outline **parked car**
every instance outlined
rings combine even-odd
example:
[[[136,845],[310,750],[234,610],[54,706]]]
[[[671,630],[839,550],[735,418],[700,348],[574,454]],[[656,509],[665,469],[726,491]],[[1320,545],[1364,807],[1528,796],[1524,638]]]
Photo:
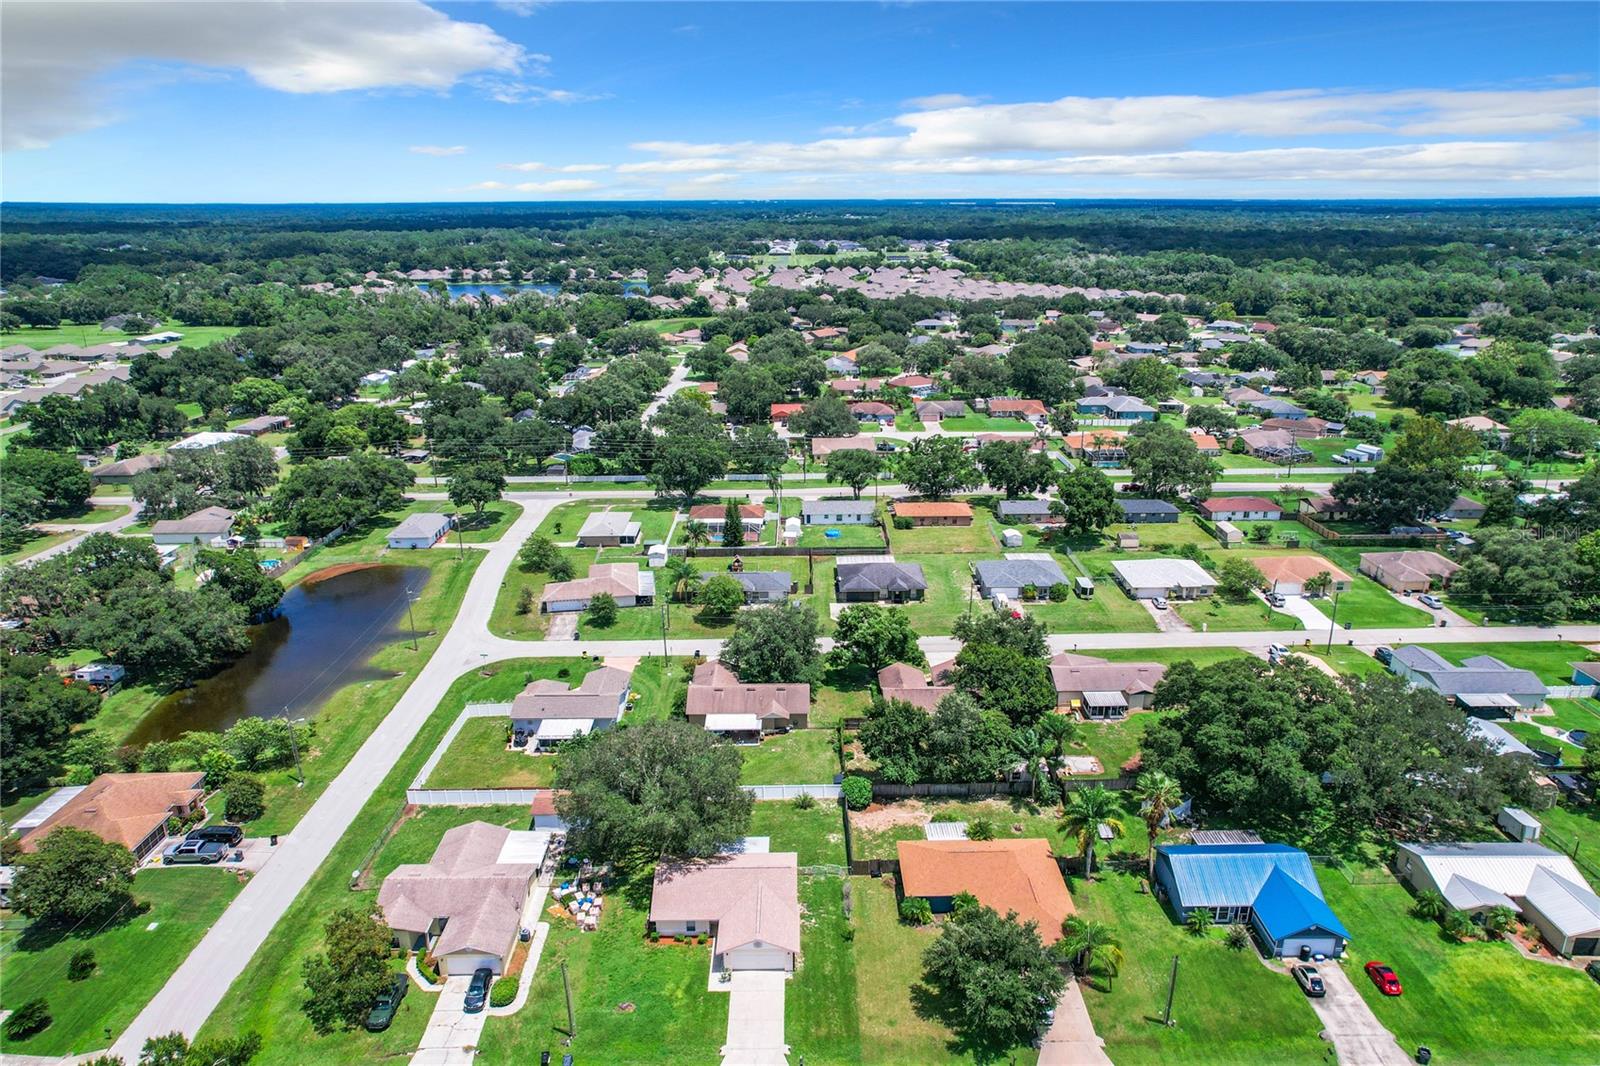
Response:
[[[486,966],[475,970],[465,997],[464,1008],[465,1013],[477,1013],[484,1009],[493,980],[493,971]]]
[[[1600,960],[1595,960],[1588,963],[1585,968],[1585,972],[1592,978],[1600,983]]]
[[[1264,598],[1271,606],[1278,608],[1284,607],[1286,603],[1285,597],[1281,594],[1276,592],[1267,592]]]
[[[1169,606],[1168,601],[1162,597],[1156,597],[1151,601],[1153,607],[1157,610],[1167,610]]]
[[[1374,649],[1374,658],[1382,664],[1387,666],[1391,663],[1392,657],[1392,649],[1386,646],[1380,646]]]
[[[1270,660],[1275,661],[1280,658],[1287,657],[1290,653],[1290,649],[1285,645],[1278,643],[1269,645],[1268,654]]]
[[[1308,997],[1317,998],[1323,998],[1326,993],[1323,981],[1315,967],[1297,965],[1292,968],[1292,973],[1296,981]]]
[[[212,841],[222,844],[226,847],[236,847],[245,839],[242,827],[230,824],[217,824],[194,829],[185,836],[186,841]]]
[[[162,861],[164,865],[185,864],[214,864],[222,861],[228,849],[226,845],[220,842],[207,840],[186,840],[170,846],[163,854]]]
[[[1394,971],[1389,967],[1379,961],[1370,961],[1365,965],[1364,970],[1382,994],[1389,996],[1398,996],[1402,994],[1402,985]]]
[[[1437,597],[1430,594],[1423,594],[1418,597],[1418,602],[1430,609],[1435,610],[1439,610],[1443,608],[1443,602]]]
[[[381,1032],[389,1027],[402,1002],[410,982],[405,973],[393,974],[389,986],[379,993],[364,1022],[365,1030],[372,1032]]]

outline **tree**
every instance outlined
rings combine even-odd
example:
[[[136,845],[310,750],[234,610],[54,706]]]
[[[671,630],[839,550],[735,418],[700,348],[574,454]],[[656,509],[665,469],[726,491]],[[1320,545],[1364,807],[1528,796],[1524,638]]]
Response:
[[[600,629],[610,628],[617,622],[619,608],[615,597],[607,592],[598,592],[591,597],[586,614],[588,623]]]
[[[648,476],[653,487],[661,494],[676,493],[682,495],[687,506],[703,488],[728,472],[729,452],[726,436],[685,434],[673,432],[659,439],[656,446],[655,459]]]
[[[552,562],[559,557],[559,551],[555,541],[547,535],[535,533],[528,537],[518,551],[518,560],[520,568],[529,572],[543,572],[549,569]]]
[[[652,720],[595,733],[565,745],[556,772],[557,810],[568,825],[568,847],[593,859],[635,868],[660,859],[713,855],[722,846],[743,836],[748,828],[753,799],[740,786],[742,758],[738,748],[683,720]]]
[[[72,924],[93,919],[108,920],[133,904],[132,886],[135,861],[131,852],[121,845],[106,842],[89,832],[68,825],[51,829],[34,852],[19,857],[11,897],[16,910],[41,922]]]
[[[1143,357],[1119,363],[1108,375],[1107,382],[1153,404],[1171,398],[1179,386],[1179,372],[1177,367],[1161,359],[1153,357]]]
[[[1056,706],[1056,692],[1046,662],[997,645],[967,644],[957,656],[950,680],[958,690],[971,694],[982,707],[1000,712],[1017,728],[1029,727]]]
[[[363,452],[341,459],[314,460],[292,468],[272,497],[273,515],[283,520],[289,533],[320,538],[335,529],[402,506],[405,501],[402,492],[414,483],[414,473],[400,460]]]
[[[897,456],[896,468],[900,477],[915,495],[934,498],[946,498],[957,492],[974,488],[980,483],[981,477],[972,456],[965,451],[960,438],[945,436],[919,438]]]
[[[879,453],[874,450],[851,449],[832,452],[826,459],[826,469],[831,478],[846,485],[852,490],[853,498],[859,499],[864,488],[874,480],[883,469],[885,463]]]
[[[815,610],[807,603],[788,602],[780,605],[757,607],[740,612],[735,620],[733,632],[724,645],[719,659],[746,684],[776,683],[793,684],[814,684],[820,679],[821,654],[816,645],[820,630]]]
[[[970,1042],[998,1050],[1031,1042],[1063,990],[1065,978],[1042,943],[1035,921],[1019,922],[1014,912],[1003,917],[990,907],[977,907],[945,921],[938,937],[923,954],[924,979],[948,1006],[950,1024]]]
[[[1215,405],[1197,403],[1189,407],[1185,414],[1185,426],[1213,434],[1235,429],[1238,421],[1236,416]]]
[[[870,805],[873,799],[873,791],[871,779],[858,775],[847,775],[843,780],[841,787],[843,797],[848,808],[852,810],[861,810]]]
[[[722,541],[723,546],[739,546],[745,542],[745,531],[739,501],[736,497],[728,496],[725,502]]]
[[[1503,939],[1516,927],[1517,913],[1507,906],[1499,905],[1490,908],[1482,913],[1480,921],[1485,932],[1495,939]]]
[[[1247,602],[1253,589],[1264,587],[1267,582],[1261,572],[1246,559],[1230,555],[1215,567],[1217,593],[1225,599],[1238,603]]]
[[[998,612],[982,612],[958,616],[954,624],[953,633],[964,645],[994,645],[1009,649],[1025,657],[1043,660],[1049,657],[1045,627],[1035,616],[1025,614],[1020,617]]]
[[[52,514],[80,510],[86,505],[93,488],[89,473],[72,455],[32,448],[16,448],[6,456],[6,478],[8,483],[29,487],[36,493],[45,513]]]
[[[260,778],[250,774],[239,773],[231,776],[223,791],[225,804],[224,817],[232,823],[243,823],[257,820],[265,814],[265,790]]]
[[[89,721],[98,711],[102,699],[93,689],[83,685],[66,685],[45,655],[10,653],[0,655],[0,682],[4,689],[5,713],[0,715],[0,776],[9,791],[42,780],[55,772],[73,727]]]
[[[285,592],[284,585],[261,567],[258,552],[249,548],[240,548],[231,552],[206,549],[197,554],[198,567],[211,571],[210,586],[225,592],[230,600],[243,608],[248,621],[253,624],[265,621],[275,612]]]
[[[1085,918],[1079,915],[1071,915],[1063,920],[1061,940],[1054,946],[1057,952],[1070,961],[1074,973],[1083,976],[1097,970],[1109,977],[1114,977],[1119,971],[1123,958],[1120,942],[1109,924]]]
[[[1214,917],[1209,908],[1201,906],[1189,909],[1185,921],[1185,926],[1190,935],[1198,938],[1207,936],[1214,924]]]
[[[1150,770],[1140,775],[1135,794],[1141,802],[1141,813],[1146,826],[1148,843],[1147,854],[1148,875],[1153,879],[1153,858],[1158,831],[1169,813],[1181,802],[1182,794],[1179,783],[1168,774],[1158,770]]]
[[[1324,570],[1317,573],[1305,581],[1303,586],[1306,596],[1313,598],[1327,596],[1333,586],[1333,578],[1329,571]]]
[[[1125,516],[1116,501],[1115,487],[1102,470],[1081,464],[1057,480],[1058,499],[1052,503],[1052,512],[1063,516],[1062,531],[1070,535],[1080,537],[1098,533],[1106,527],[1122,521]]]
[[[46,998],[36,997],[25,1002],[8,1015],[3,1025],[3,1032],[8,1039],[15,1041],[23,1040],[48,1028],[54,1022]]]
[[[505,469],[500,461],[484,461],[466,464],[453,469],[450,475],[449,498],[458,508],[470,506],[474,514],[481,516],[487,504],[500,500],[506,486]]]
[[[1044,490],[1053,482],[1055,470],[1053,463],[1043,454],[1030,451],[1028,445],[1015,441],[996,441],[981,446],[976,454],[976,462],[989,486],[1001,491],[1008,500]]]
[[[872,603],[860,603],[847,606],[840,614],[835,629],[835,656],[842,662],[860,665],[874,674],[892,663],[904,662],[914,666],[926,666],[926,660],[917,643],[918,638],[904,610]]]
[[[790,433],[808,438],[833,438],[853,436],[859,431],[859,424],[843,398],[830,392],[811,401],[798,413],[790,417],[788,424]]]
[[[1588,420],[1570,412],[1557,409],[1531,409],[1518,412],[1509,422],[1511,450],[1531,460],[1546,459],[1561,451],[1586,453],[1593,451],[1599,430]]]
[[[696,595],[696,602],[700,604],[708,621],[719,622],[732,617],[744,604],[744,589],[737,580],[723,573],[711,578],[701,585]]]
[[[875,701],[857,735],[863,750],[877,766],[880,779],[892,783],[912,785],[923,781],[925,757],[924,747],[928,729],[929,713],[904,700]]]
[[[303,982],[309,995],[302,1007],[315,1030],[324,1034],[339,1029],[352,1029],[361,1024],[379,993],[387,986],[391,978],[388,962],[392,933],[378,910],[343,907],[330,914],[324,924],[323,951],[306,959],[302,966]]]
[[[1127,444],[1128,462],[1133,479],[1147,496],[1162,498],[1190,497],[1201,498],[1209,495],[1213,482],[1222,474],[1220,465],[1199,452],[1192,436],[1169,422],[1142,423],[1130,433]]]
[[[1103,825],[1109,828],[1113,837],[1123,836],[1124,824],[1120,815],[1121,806],[1115,794],[1100,784],[1092,787],[1068,792],[1063,803],[1062,830],[1076,839],[1080,853],[1084,857],[1086,877],[1093,878],[1095,851],[1099,836],[1099,827]]]
[[[1529,529],[1497,529],[1478,530],[1478,547],[1451,579],[1452,594],[1469,603],[1477,604],[1536,623],[1549,624],[1573,615],[1579,597],[1594,587],[1597,571],[1586,563],[1587,552],[1579,552],[1573,544],[1556,537],[1537,538]]]

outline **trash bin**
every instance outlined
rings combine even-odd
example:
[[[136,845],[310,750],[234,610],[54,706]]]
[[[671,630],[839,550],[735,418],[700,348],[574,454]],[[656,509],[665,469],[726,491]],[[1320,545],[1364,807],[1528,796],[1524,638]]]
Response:
[[[278,846],[278,842],[279,842],[277,833],[270,836],[270,846],[274,847]]]
[[[1419,1046],[1417,1050],[1415,1058],[1416,1062],[1425,1066],[1431,1061],[1431,1049],[1425,1046]]]
[[[1307,944],[1301,944],[1299,951],[1299,959],[1302,961],[1309,961],[1311,956],[1311,947]]]

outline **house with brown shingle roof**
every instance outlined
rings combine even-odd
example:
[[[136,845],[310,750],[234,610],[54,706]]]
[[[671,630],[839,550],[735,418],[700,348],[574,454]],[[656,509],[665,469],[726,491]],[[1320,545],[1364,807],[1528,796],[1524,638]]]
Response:
[[[914,526],[971,526],[973,519],[973,514],[970,504],[962,501],[909,501],[897,500],[889,507],[894,518],[909,518]]]
[[[1360,557],[1359,570],[1392,591],[1399,592],[1426,592],[1435,587],[1446,587],[1459,565],[1432,551],[1364,552]]]
[[[1046,946],[1061,938],[1063,920],[1074,913],[1074,906],[1048,841],[1038,838],[981,841],[963,840],[915,840],[898,842],[901,887],[905,896],[926,899],[935,913],[951,912],[955,896],[964,892],[1003,915],[1013,912],[1019,922],[1034,921]]]
[[[1151,662],[1112,662],[1096,657],[1063,652],[1051,658],[1049,668],[1056,691],[1058,708],[1066,713],[1078,713],[1089,719],[1121,719],[1131,711],[1148,709],[1156,687],[1164,677],[1166,666]]]
[[[199,771],[160,773],[110,773],[100,775],[32,830],[21,841],[22,851],[33,852],[52,830],[66,825],[89,832],[107,842],[127,847],[140,862],[166,839],[167,818],[204,811],[204,773]]]
[[[996,417],[1011,417],[1034,421],[1042,421],[1048,418],[1048,410],[1042,402],[1035,399],[1001,397],[988,399],[987,409],[989,414]]]
[[[715,661],[701,664],[694,672],[687,693],[685,716],[689,722],[732,739],[749,742],[758,741],[764,735],[807,727],[811,688],[806,684],[745,684],[725,665]]]
[[[593,564],[587,576],[570,581],[548,583],[539,598],[541,612],[550,613],[576,612],[586,610],[594,596],[603,592],[611,594],[621,608],[653,603],[655,592],[654,574],[647,570],[642,571],[637,563]]]
[[[655,872],[649,917],[651,931],[666,936],[713,935],[713,971],[755,970],[792,971],[801,947],[797,856],[796,852],[719,855],[711,859],[659,863]]]
[[[923,669],[906,663],[894,663],[880,670],[876,676],[884,701],[903,701],[931,712],[944,697],[955,691],[954,686],[939,683],[947,678],[955,662],[951,660],[936,665],[925,673]]]
[[[1305,595],[1305,584],[1324,572],[1332,579],[1329,591],[1343,592],[1349,590],[1353,579],[1339,568],[1320,556],[1309,554],[1253,557],[1249,560],[1267,581],[1269,590],[1284,595]]]

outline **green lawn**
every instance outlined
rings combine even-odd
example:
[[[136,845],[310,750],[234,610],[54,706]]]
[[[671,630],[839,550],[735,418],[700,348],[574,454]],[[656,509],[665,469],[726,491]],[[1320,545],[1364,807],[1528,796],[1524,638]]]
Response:
[[[839,769],[833,741],[833,729],[812,728],[764,738],[759,745],[740,746],[743,757],[742,784],[819,784],[832,782]]]
[[[10,1010],[37,996],[45,996],[54,1019],[50,1027],[23,1042],[0,1038],[0,1050],[19,1055],[67,1055],[107,1047],[107,1030],[119,1034],[154,995],[240,890],[239,877],[219,869],[146,869],[135,877],[135,899],[147,908],[90,935],[91,926],[70,935],[54,933],[31,934],[14,928],[22,920],[9,918],[0,937],[0,967],[6,974],[0,985],[0,1004]],[[65,977],[69,957],[85,947],[94,950],[98,970],[86,980],[72,983]]]
[[[845,862],[841,811],[838,803],[819,799],[815,806],[805,810],[797,809],[791,801],[765,801],[754,803],[749,831],[750,835],[770,837],[771,852],[797,852],[799,866],[842,866]]]
[[[835,526],[814,524],[803,526],[798,546],[805,548],[833,547],[866,548],[881,548],[885,542],[878,526],[870,525],[843,524]],[[827,537],[829,529],[838,530],[839,536],[835,538]]]
[[[410,502],[400,508],[370,519],[348,534],[321,550],[326,554],[359,553],[376,558],[376,553],[387,551],[388,533],[407,516],[418,513],[451,513],[457,509],[447,500],[422,500]],[[496,501],[486,506],[482,515],[475,515],[469,511],[460,512],[459,541],[468,544],[489,543],[497,540],[522,512],[521,505],[508,501]],[[444,546],[453,547],[458,543],[458,531],[453,529],[445,539]],[[422,552],[406,551],[400,553],[409,557]],[[444,551],[443,546],[432,551]]]
[[[1319,879],[1328,903],[1353,934],[1351,977],[1380,1021],[1394,1033],[1403,1048],[1431,1047],[1436,1062],[1497,1066],[1504,1063],[1591,1064],[1600,1061],[1600,1027],[1594,1025],[1596,984],[1581,972],[1524,959],[1510,944],[1491,942],[1450,943],[1441,936],[1437,924],[1410,916],[1411,894],[1399,884],[1351,885],[1342,874],[1319,868]],[[1357,969],[1366,959],[1380,959],[1395,969],[1405,989],[1401,997],[1383,997]]]
[[[1002,550],[999,543],[981,516],[976,516],[970,526],[924,526],[906,530],[889,528],[890,547],[897,559],[921,553],[984,553],[997,554]]]
[[[1338,595],[1336,622],[1340,625],[1349,623],[1358,628],[1428,627],[1433,624],[1433,616],[1428,612],[1395,599],[1385,588],[1365,576],[1353,575],[1351,589]],[[1333,617],[1334,605],[1331,596],[1310,600],[1326,616]]]
[[[64,523],[78,525],[104,524],[127,514],[130,509],[127,505],[114,504],[101,506],[88,505],[74,512],[53,515],[45,520],[46,524],[55,523]]]
[[[692,660],[672,660],[664,666],[664,660],[658,656],[645,656],[633,670],[631,685],[635,698],[628,712],[628,718],[635,720],[655,720],[669,718],[674,711],[677,694],[685,688],[693,671]]]
[[[463,726],[443,758],[422,786],[432,789],[509,788],[548,788],[552,785],[557,755],[531,755],[525,750],[508,750],[505,742],[509,719],[496,716],[469,720]]]
[[[1196,601],[1171,601],[1171,609],[1175,611],[1196,630],[1204,628],[1211,631],[1302,630],[1303,626],[1297,618],[1272,610],[1263,602],[1253,598],[1245,603],[1231,603],[1216,594]]]
[[[1571,684],[1573,663],[1592,661],[1596,655],[1580,645],[1555,641],[1530,642],[1485,643],[1426,645],[1449,661],[1458,665],[1467,658],[1482,655],[1494,656],[1512,667],[1531,670],[1548,684],[1563,685]]]
[[[1590,870],[1600,869],[1600,804],[1592,803],[1582,807],[1570,801],[1535,813],[1545,828],[1544,844],[1572,854],[1576,850],[1576,856],[1587,864]]]
[[[42,350],[62,344],[72,344],[82,347],[91,347],[101,344],[133,339],[144,334],[133,334],[115,330],[103,330],[96,324],[83,325],[68,325],[55,328],[25,328],[14,330],[0,331],[0,347],[20,343]],[[174,331],[184,333],[183,339],[176,343],[183,347],[202,347],[231,336],[238,332],[239,326],[186,326],[179,323],[165,323],[151,332]]]
[[[827,1066],[851,1066],[864,1060],[857,1005],[857,942],[846,937],[851,922],[844,917],[842,891],[845,880],[841,877],[801,877],[798,890],[803,914],[801,941],[803,960],[785,991],[785,1038],[791,1049],[790,1061]]]
[[[810,723],[813,729],[829,728],[847,718],[864,717],[870,708],[875,677],[865,670],[857,668],[848,669],[828,668],[823,677],[823,684],[813,687]]]
[[[47,532],[32,528],[27,531],[30,536],[16,550],[0,553],[0,565],[8,565],[33,556],[73,538],[80,534],[70,531]]]
[[[940,424],[945,431],[964,432],[990,432],[1031,435],[1034,431],[1032,424],[1021,419],[997,417],[974,413],[966,415],[943,419]]]
[[[1325,651],[1326,644],[1313,641],[1313,649],[1315,654],[1329,663],[1339,673],[1353,677],[1361,677],[1370,674],[1386,672],[1384,666],[1368,653],[1343,644],[1336,639],[1330,653]]]

